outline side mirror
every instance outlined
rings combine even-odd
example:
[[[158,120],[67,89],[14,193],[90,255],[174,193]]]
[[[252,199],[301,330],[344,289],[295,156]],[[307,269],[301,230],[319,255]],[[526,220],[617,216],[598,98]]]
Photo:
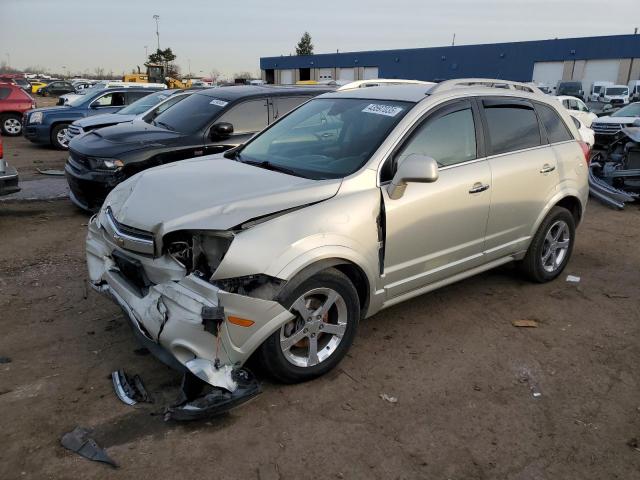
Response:
[[[391,199],[398,199],[402,197],[408,183],[412,182],[419,183],[431,183],[436,181],[439,176],[437,162],[431,157],[419,154],[411,154],[400,164],[388,188],[388,194]]]
[[[211,128],[210,132],[210,136],[211,140],[222,140],[230,137],[233,133],[234,129],[232,123],[223,122],[219,122],[221,123],[214,124]]]

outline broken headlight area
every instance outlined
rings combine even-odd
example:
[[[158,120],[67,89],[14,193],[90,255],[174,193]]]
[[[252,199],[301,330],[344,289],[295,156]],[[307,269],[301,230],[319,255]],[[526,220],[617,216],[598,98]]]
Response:
[[[235,387],[232,391],[222,388],[212,386],[190,372],[185,374],[182,381],[181,391],[176,402],[165,410],[165,420],[189,421],[218,416],[250,400],[261,392],[260,384],[252,373],[246,369],[234,369],[230,374]]]
[[[202,278],[209,280],[220,264],[230,246],[233,239],[233,232],[219,232],[179,231],[167,234],[163,241],[165,252],[186,269],[187,275],[193,273]]]
[[[213,283],[222,290],[231,293],[267,300],[275,299],[286,282],[283,280],[263,274],[255,274],[246,276],[217,280]]]

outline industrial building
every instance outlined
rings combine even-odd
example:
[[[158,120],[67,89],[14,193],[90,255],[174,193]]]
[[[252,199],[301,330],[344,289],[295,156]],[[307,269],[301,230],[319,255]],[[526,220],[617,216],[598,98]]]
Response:
[[[304,80],[338,80],[347,81],[377,78],[396,78],[438,81],[452,78],[473,77],[499,78],[520,81],[532,81],[554,86],[561,80],[581,80],[586,91],[594,81],[611,81],[617,84],[626,84],[631,80],[640,79],[640,35],[633,34],[488,44],[353,52],[296,56],[262,57],[260,63],[263,81],[275,84],[292,84]]]

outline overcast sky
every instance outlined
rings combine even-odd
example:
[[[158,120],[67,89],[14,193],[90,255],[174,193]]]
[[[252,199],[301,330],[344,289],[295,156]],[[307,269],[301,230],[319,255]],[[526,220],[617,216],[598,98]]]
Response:
[[[214,68],[227,75],[242,71],[259,72],[259,57],[295,53],[295,45],[305,30],[311,33],[316,53],[399,48],[410,48],[449,45],[455,31],[457,44],[466,44],[633,33],[634,27],[640,26],[639,0],[354,0],[217,0],[0,0],[0,60],[18,68],[39,65],[60,73],[63,65],[75,72],[91,72],[99,66],[119,74],[145,62],[145,44],[151,53],[156,45],[154,13],[160,16],[160,47],[172,47],[183,72],[187,72],[189,58],[193,74],[202,75]]]

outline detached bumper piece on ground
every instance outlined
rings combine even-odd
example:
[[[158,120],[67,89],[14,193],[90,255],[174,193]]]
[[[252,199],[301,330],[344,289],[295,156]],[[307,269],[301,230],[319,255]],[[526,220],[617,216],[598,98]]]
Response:
[[[230,375],[236,385],[233,391],[211,386],[190,372],[185,373],[182,383],[181,392],[177,401],[171,406],[166,409],[165,420],[190,421],[218,416],[250,400],[261,392],[260,384],[248,369],[235,369]]]
[[[62,446],[82,456],[91,460],[106,463],[117,469],[118,464],[108,456],[105,450],[98,445],[89,435],[91,433],[89,430],[82,427],[77,427],[72,431],[62,436],[61,441]]]
[[[629,127],[622,130],[611,143],[605,152],[599,152],[592,157],[589,169],[589,183],[591,195],[606,205],[618,209],[623,209],[626,203],[640,201],[640,127]]]

